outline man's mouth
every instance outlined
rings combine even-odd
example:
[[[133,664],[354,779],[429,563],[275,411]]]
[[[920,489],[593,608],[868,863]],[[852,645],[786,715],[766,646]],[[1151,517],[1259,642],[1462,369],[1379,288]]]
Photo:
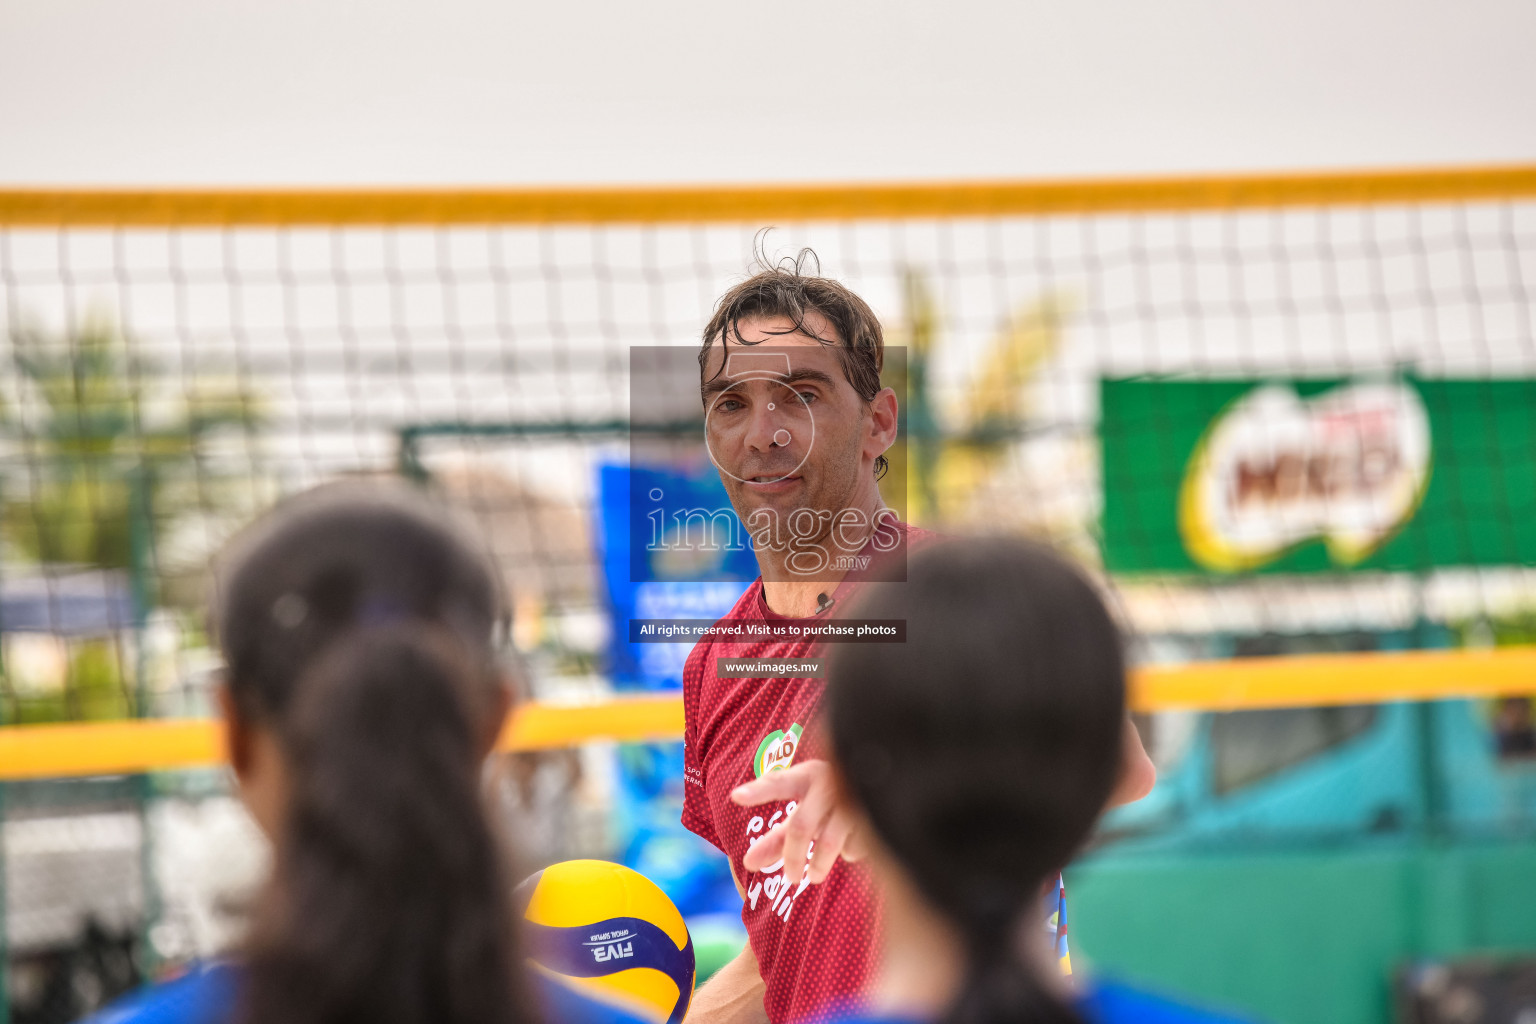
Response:
[[[744,484],[755,490],[783,489],[792,486],[800,481],[801,477],[792,475],[766,474],[743,479]]]

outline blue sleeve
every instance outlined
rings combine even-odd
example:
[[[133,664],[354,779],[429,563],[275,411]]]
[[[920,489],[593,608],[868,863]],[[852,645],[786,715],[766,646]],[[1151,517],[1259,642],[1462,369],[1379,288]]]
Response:
[[[87,1019],[81,1024],[225,1024],[232,1019],[236,996],[236,971],[226,964],[197,968],[170,982],[146,987],[125,997]],[[584,996],[567,986],[535,974],[534,979],[539,1000],[545,1011],[548,1024],[653,1024],[620,1009]]]
[[[226,964],[201,965],[171,981],[146,987],[127,995],[87,1019],[81,1024],[224,1024],[232,1018],[235,1001],[235,970]]]
[[[1241,1019],[1190,1007],[1163,997],[1115,983],[1096,982],[1089,987],[1077,1006],[1094,1024],[1247,1024]]]
[[[1093,1024],[1252,1024],[1240,1019],[1196,1009],[1162,997],[1114,983],[1096,983],[1087,987],[1076,1003],[1077,1009]],[[856,1016],[840,1019],[836,1024],[924,1024],[914,1019]]]

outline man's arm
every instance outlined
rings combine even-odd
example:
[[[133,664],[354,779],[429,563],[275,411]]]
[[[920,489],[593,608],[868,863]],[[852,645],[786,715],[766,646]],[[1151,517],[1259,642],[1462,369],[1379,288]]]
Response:
[[[694,994],[686,1018],[686,1024],[766,1024],[768,1019],[764,1004],[765,985],[762,979],[758,962],[748,941],[739,955],[727,963]],[[732,875],[738,891],[745,902],[745,892],[732,867]]]
[[[765,989],[759,970],[759,966],[749,941],[739,955],[727,963],[695,993],[686,1017],[686,1024],[766,1024],[768,1019],[763,1000]]]
[[[750,807],[777,800],[796,800],[797,808],[756,842],[743,860],[748,870],[759,870],[777,859],[783,859],[785,879],[795,884],[806,871],[814,884],[823,881],[839,856],[847,862],[862,859],[864,846],[855,820],[839,802],[831,766],[827,761],[811,759],[768,773],[733,790],[730,797],[737,805]],[[1149,793],[1156,782],[1156,769],[1146,752],[1134,722],[1127,715],[1123,726],[1120,772],[1107,806],[1113,807],[1139,800]]]

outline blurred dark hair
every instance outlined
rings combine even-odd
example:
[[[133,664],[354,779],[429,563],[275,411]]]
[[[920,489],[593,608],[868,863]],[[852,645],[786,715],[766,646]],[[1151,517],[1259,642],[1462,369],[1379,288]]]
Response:
[[[923,894],[963,935],[970,975],[945,1019],[950,1024],[1008,1024],[1079,1021],[1078,1015],[1052,995],[1021,954],[1019,937],[1038,925],[1043,889],[1086,839],[1109,797],[1119,770],[1125,687],[1121,637],[1099,596],[1081,573],[1047,548],[1013,539],[970,539],[939,542],[912,554],[906,583],[870,588],[856,614],[873,618],[906,620],[905,644],[838,644],[831,655],[827,697],[832,747],[842,775],[878,836]]]
[[[820,261],[810,248],[802,249],[796,257],[772,262],[762,250],[764,233],[760,233],[754,246],[759,271],[726,292],[717,303],[714,314],[704,329],[699,357],[701,377],[707,366],[710,348],[717,338],[725,349],[732,343],[747,347],[763,343],[744,340],[738,327],[743,319],[783,317],[791,321],[792,327],[771,334],[778,336],[800,333],[836,349],[845,378],[864,401],[870,402],[881,389],[884,349],[883,330],[877,317],[865,301],[838,281],[820,275]],[[835,337],[822,337],[805,324],[806,315],[814,310],[835,330]],[[883,478],[890,465],[883,454],[875,460],[875,479]],[[720,373],[728,363],[723,358]]]
[[[484,554],[423,497],[402,487],[339,485],[306,494],[281,507],[242,538],[222,575],[215,621],[236,709],[243,720],[272,730],[283,749],[290,790],[285,820],[278,830],[274,877],[257,913],[242,996],[242,1020],[250,1024],[512,1024],[530,1019],[499,848],[480,798],[481,762],[505,705],[494,648],[503,605],[494,572]]]

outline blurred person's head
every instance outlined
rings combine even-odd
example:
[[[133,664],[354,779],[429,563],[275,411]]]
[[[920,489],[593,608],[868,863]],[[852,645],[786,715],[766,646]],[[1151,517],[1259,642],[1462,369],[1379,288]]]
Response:
[[[896,437],[897,403],[893,390],[880,385],[885,346],[880,322],[866,302],[841,283],[805,269],[814,256],[807,250],[797,259],[768,266],[723,294],[704,332],[699,357],[707,442],[730,499],[744,521],[756,510],[771,509],[782,522],[802,508],[835,515],[848,508],[871,512],[880,506],[877,480],[886,470],[885,453]],[[833,526],[824,518],[818,533],[805,536],[823,537]]]
[[[256,913],[242,998],[245,1021],[499,1024],[525,1018],[501,853],[482,803],[480,772],[511,703],[495,655],[504,612],[500,589],[484,550],[424,498],[399,486],[349,484],[326,487],[292,499],[244,533],[221,562],[214,618],[228,671],[223,698],[230,758],[253,816],[275,843],[274,875]]]
[[[844,644],[832,652],[827,693],[830,737],[843,798],[865,820],[874,839],[872,863],[888,899],[888,928],[921,933],[887,937],[916,941],[923,953],[899,967],[939,979],[928,993],[933,1006],[903,1006],[903,1016],[965,1024],[1076,1020],[1063,998],[1040,924],[1043,891],[1085,841],[1115,785],[1120,766],[1125,684],[1121,637],[1099,596],[1081,572],[1044,547],[1010,539],[972,539],[937,543],[912,555],[906,583],[873,588],[858,605],[858,615],[906,621],[904,644]]]
[[[1498,719],[1506,728],[1514,729],[1530,728],[1533,724],[1532,701],[1527,697],[1504,697],[1498,701]]]

